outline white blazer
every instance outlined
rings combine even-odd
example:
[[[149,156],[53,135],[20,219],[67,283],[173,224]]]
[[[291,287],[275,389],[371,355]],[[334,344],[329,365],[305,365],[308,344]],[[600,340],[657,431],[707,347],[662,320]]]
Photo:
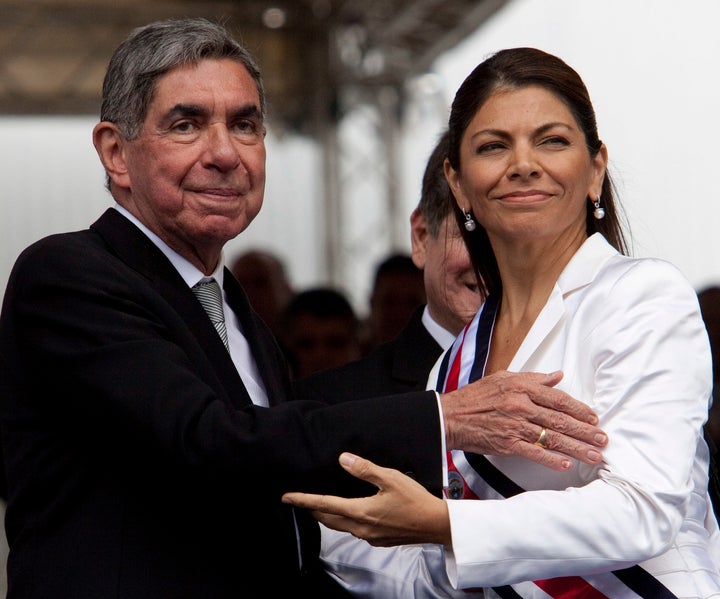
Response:
[[[485,587],[485,597],[498,597],[492,587],[512,584],[517,597],[546,599],[551,596],[529,581],[566,576],[580,576],[610,599],[655,597],[638,585],[635,592],[610,572],[637,564],[678,598],[720,598],[720,536],[707,491],[708,451],[701,430],[707,417],[712,385],[710,350],[695,291],[677,269],[663,260],[624,258],[597,233],[586,241],[561,274],[548,301],[510,364],[508,371],[565,372],[558,387],[593,407],[610,439],[601,465],[593,467],[579,463],[569,472],[555,472],[523,458],[488,457],[490,464],[527,491],[505,500],[473,470],[460,451],[453,454],[455,464],[482,500],[448,500],[453,542],[451,551],[438,546],[411,546],[378,552],[363,542],[323,536],[324,556],[349,587],[368,597],[452,596],[444,580],[459,588]],[[442,357],[429,377],[428,388],[435,388]],[[415,581],[404,586],[398,584],[398,574],[410,575]],[[387,577],[394,579],[395,592],[388,594]],[[447,573],[437,572],[444,560]]]
[[[493,466],[528,491],[504,500],[468,468],[469,464],[458,455],[456,465],[484,501],[448,500],[453,546],[446,558],[450,579],[460,587],[493,586],[564,576],[581,576],[609,597],[638,597],[607,572],[638,564],[678,597],[720,597],[720,536],[707,491],[708,451],[701,430],[707,417],[712,386],[710,348],[694,289],[674,266],[658,259],[634,259],[620,255],[597,233],[584,243],[560,276],[546,304],[510,364],[508,371],[565,372],[558,388],[593,407],[610,439],[601,465],[594,467],[578,463],[570,472],[554,472],[522,458],[488,457]],[[513,587],[521,597],[549,597],[531,582]]]

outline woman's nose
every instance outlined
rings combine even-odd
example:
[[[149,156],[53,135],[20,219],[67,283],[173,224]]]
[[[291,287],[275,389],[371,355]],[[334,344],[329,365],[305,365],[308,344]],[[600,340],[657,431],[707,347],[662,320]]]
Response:
[[[533,148],[526,144],[521,144],[514,148],[508,170],[508,176],[515,178],[528,178],[537,176],[541,173],[541,168],[538,160]]]

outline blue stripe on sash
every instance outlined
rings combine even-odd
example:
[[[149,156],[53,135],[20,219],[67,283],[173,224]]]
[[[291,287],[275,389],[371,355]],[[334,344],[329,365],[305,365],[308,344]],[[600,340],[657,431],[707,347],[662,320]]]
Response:
[[[452,351],[452,345],[446,352],[441,364],[438,375],[436,385],[436,391],[442,393],[445,385],[448,367],[449,367],[450,356]]]
[[[512,587],[508,585],[509,586],[495,587],[492,589],[503,599],[522,599],[522,596],[515,591]]]
[[[477,328],[474,361],[470,371],[469,382],[477,380],[483,376],[487,360],[492,330],[494,325],[496,313],[500,295],[495,294],[489,296],[484,303]]]
[[[677,599],[676,595],[673,593],[655,578],[641,567],[636,565],[626,569],[613,571],[612,574],[641,597],[649,599]]]
[[[610,572],[623,583],[640,597],[644,599],[677,599],[677,597],[648,572],[638,565],[623,569]],[[507,498],[526,491],[498,470],[485,456],[464,452],[468,462],[481,477],[500,494]],[[510,599],[521,597],[509,586],[492,588],[500,597]]]
[[[491,486],[501,495],[506,498],[525,492],[525,490],[509,478],[492,464],[485,456],[468,452],[464,452],[465,457],[473,469]]]

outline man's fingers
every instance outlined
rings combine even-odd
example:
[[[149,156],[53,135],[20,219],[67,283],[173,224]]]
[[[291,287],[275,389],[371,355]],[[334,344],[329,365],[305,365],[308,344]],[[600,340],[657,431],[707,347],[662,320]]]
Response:
[[[545,428],[549,435],[552,431],[553,436],[561,435],[563,437],[569,437],[574,439],[596,447],[602,448],[606,446],[608,441],[607,434],[598,427],[584,422],[579,421],[565,414],[558,413],[551,410],[541,409],[534,419],[535,424]]]
[[[547,374],[530,372],[526,373],[511,373],[504,370],[494,374],[500,377],[515,377],[519,375],[525,377],[528,382],[528,394],[534,404],[571,416],[575,419],[593,425],[598,424],[598,418],[594,411],[586,404],[574,398],[561,390],[553,388],[563,379],[563,371],[555,371]],[[531,391],[533,384],[540,386]]]
[[[557,471],[566,471],[572,469],[573,463],[571,459],[566,455],[559,454],[532,444],[526,444],[518,449],[517,453],[537,463]]]
[[[543,378],[540,383],[547,386],[553,387],[559,383],[562,379],[564,375],[563,371],[558,370],[547,374],[542,374]]]
[[[531,400],[538,406],[544,408],[561,417],[564,415],[566,420],[570,417],[575,420],[595,426],[598,422],[597,414],[586,404],[573,398],[564,392],[555,388],[541,387],[537,393],[531,395]]]
[[[519,443],[520,447],[516,448],[517,453],[546,466],[562,471],[572,468],[572,462],[567,457],[592,465],[602,462],[602,454],[595,447],[582,442],[573,437],[542,426],[533,440],[526,443]],[[606,441],[607,437],[602,433]]]

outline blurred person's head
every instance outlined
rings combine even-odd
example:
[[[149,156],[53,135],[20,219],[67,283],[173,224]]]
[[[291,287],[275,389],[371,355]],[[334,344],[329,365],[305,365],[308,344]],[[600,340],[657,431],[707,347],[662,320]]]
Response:
[[[707,329],[712,350],[714,378],[717,381],[720,377],[720,286],[708,286],[697,293],[703,320]]]
[[[230,265],[230,270],[243,287],[253,308],[273,331],[277,331],[277,326],[279,317],[290,301],[293,296],[293,290],[288,278],[283,262],[275,255],[269,252],[256,249],[251,249],[237,256]]]
[[[461,235],[453,210],[455,202],[444,174],[444,163],[448,149],[448,135],[446,131],[440,138],[427,163],[423,178],[420,201],[411,216],[412,261],[423,273],[428,310],[435,321],[448,331],[458,334],[466,323],[473,317],[481,305],[483,297],[480,293],[469,254]]]
[[[368,320],[368,343],[370,348],[388,341],[395,339],[408,322],[416,309],[425,304],[426,300],[423,273],[414,263],[410,255],[397,253],[389,256],[379,263],[375,271],[369,303],[370,309]]]
[[[359,322],[354,310],[344,294],[334,288],[320,287],[305,290],[296,294],[285,309],[280,320],[279,339],[290,364],[293,376],[303,377],[325,369],[341,366],[361,357],[361,347],[359,333]]]
[[[713,402],[708,415],[708,419],[705,428],[715,447],[715,451],[720,451],[720,286],[713,285],[704,288],[697,293],[703,320],[708,333],[711,349],[714,387],[713,388]]]

